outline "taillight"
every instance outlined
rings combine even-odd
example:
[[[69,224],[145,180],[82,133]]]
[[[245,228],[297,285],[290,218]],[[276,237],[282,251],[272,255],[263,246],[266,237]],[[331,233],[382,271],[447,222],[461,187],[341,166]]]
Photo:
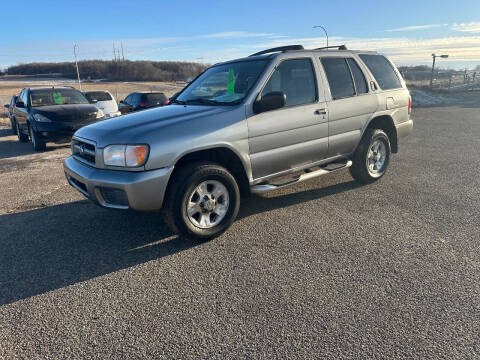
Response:
[[[410,95],[409,100],[408,114],[410,115],[412,110],[412,98]]]
[[[167,105],[171,102],[170,101],[168,98],[167,100],[165,100],[164,104]]]

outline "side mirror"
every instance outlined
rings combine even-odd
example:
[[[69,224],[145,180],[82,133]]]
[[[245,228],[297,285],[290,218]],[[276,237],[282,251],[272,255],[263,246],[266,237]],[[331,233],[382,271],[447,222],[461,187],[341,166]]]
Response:
[[[9,104],[5,104],[4,107],[8,109],[10,105]]]
[[[92,104],[95,104],[99,101],[97,99],[93,99],[89,102]]]
[[[124,104],[124,100],[120,100],[119,103],[120,104]]]
[[[286,103],[286,97],[285,93],[281,92],[271,92],[266,94],[255,102],[253,106],[253,110],[256,114],[277,109],[284,107]]]
[[[21,101],[17,101],[19,102],[16,102],[15,107],[20,108],[25,108],[25,104]]]

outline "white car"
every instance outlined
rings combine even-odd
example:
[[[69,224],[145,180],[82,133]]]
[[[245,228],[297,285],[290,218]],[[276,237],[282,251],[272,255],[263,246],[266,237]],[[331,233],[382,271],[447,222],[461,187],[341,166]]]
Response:
[[[91,104],[94,104],[97,108],[102,110],[105,114],[104,119],[111,118],[122,115],[118,108],[117,102],[109,91],[103,90],[99,91],[88,91],[84,92],[85,96]]]

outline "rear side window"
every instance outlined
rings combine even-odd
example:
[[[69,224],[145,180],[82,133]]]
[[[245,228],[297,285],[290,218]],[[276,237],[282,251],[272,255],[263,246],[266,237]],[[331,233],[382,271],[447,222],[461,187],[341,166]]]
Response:
[[[355,60],[352,58],[347,58],[347,61],[353,76],[355,83],[357,94],[363,94],[368,92],[368,89],[366,80],[364,75],[362,71]]]
[[[355,90],[353,81],[351,75],[350,70],[345,59],[345,58],[326,57],[321,59],[321,61],[326,73],[330,88],[332,97],[334,99],[338,99],[348,97],[355,96]]]
[[[401,88],[402,86],[400,81],[390,62],[382,55],[362,54],[361,53],[360,57],[371,72],[375,78],[379,85],[381,89],[385,90]]]
[[[292,106],[313,103],[317,98],[316,85],[314,72],[311,60],[308,57],[303,59],[296,59],[286,60],[280,63],[268,81],[268,82],[262,92],[262,97],[268,93],[278,91],[285,93],[286,97],[286,106]]]

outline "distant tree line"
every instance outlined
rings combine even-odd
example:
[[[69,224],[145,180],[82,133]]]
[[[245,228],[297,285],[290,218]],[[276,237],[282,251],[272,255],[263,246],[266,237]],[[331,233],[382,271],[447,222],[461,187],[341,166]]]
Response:
[[[130,61],[128,60],[120,61],[90,60],[78,61],[80,75],[82,79],[104,79],[112,81],[183,81],[190,77],[194,77],[204,70],[208,66],[203,64],[188,62],[166,61]],[[76,78],[76,70],[74,62],[60,62],[58,63],[28,63],[11,66],[5,71],[9,75],[45,75],[56,74],[68,78]]]

